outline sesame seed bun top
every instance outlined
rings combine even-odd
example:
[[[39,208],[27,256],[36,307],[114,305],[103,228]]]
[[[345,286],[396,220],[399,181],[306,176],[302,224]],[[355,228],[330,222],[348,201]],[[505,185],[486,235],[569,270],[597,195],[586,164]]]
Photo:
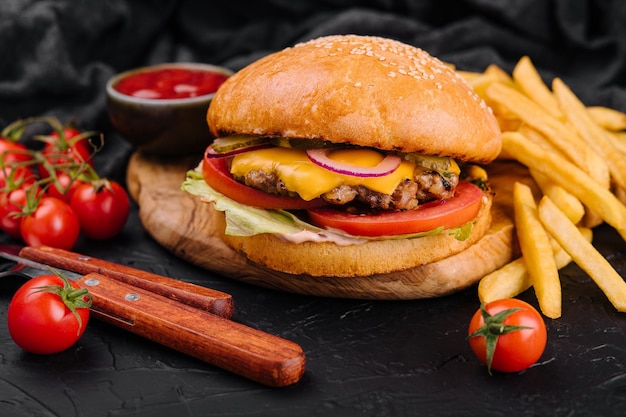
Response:
[[[212,132],[218,137],[236,133],[316,139],[373,147],[378,149],[446,156],[474,162],[490,162],[499,154],[501,146],[500,130],[491,110],[456,72],[421,49],[386,38],[350,35],[338,35],[315,39],[266,56],[246,67],[228,79],[217,92],[207,114],[207,121]]]

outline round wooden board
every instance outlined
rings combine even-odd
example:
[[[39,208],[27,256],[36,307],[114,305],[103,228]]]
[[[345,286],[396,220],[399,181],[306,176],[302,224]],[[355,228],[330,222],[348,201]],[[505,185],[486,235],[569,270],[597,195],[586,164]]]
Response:
[[[196,156],[166,161],[137,152],[130,159],[127,172],[127,183],[130,194],[138,204],[140,220],[150,235],[160,244],[179,257],[222,276],[256,285],[295,293],[322,296],[363,299],[417,299],[443,295],[459,289],[459,282],[464,286],[474,285],[483,276],[508,262],[513,255],[513,251],[502,253],[501,246],[513,247],[514,238],[512,214],[508,212],[512,177],[527,178],[527,174],[520,166],[505,164],[495,165],[490,170],[490,181],[496,190],[496,198],[494,202],[492,226],[480,248],[473,246],[469,249],[453,257],[454,261],[443,260],[418,268],[375,276],[342,278],[284,274],[249,262],[246,257],[227,246],[219,237],[223,228],[222,217],[209,204],[203,203],[179,189],[187,171],[196,166],[199,160]],[[419,284],[426,280],[439,280],[437,293],[424,293]],[[464,261],[472,264],[472,268],[463,268]],[[481,260],[477,268],[476,258]]]

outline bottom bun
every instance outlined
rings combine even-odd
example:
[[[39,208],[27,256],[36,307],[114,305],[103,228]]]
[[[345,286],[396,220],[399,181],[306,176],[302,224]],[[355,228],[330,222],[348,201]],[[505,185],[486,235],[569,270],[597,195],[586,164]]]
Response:
[[[465,250],[478,241],[490,229],[491,219],[492,194],[484,193],[482,206],[472,228],[469,238],[461,241],[450,234],[442,233],[409,239],[375,240],[353,245],[339,245],[329,242],[305,242],[296,244],[282,239],[276,235],[266,234],[245,237],[224,235],[223,239],[230,246],[243,254],[251,261],[274,270],[296,275],[301,274],[324,277],[351,277],[390,273],[422,266],[452,256]]]
[[[302,294],[341,298],[368,299],[385,299],[389,300],[429,298],[447,295],[469,287],[475,284],[485,275],[499,268],[511,260],[516,255],[513,222],[497,205],[491,211],[492,217],[491,226],[482,237],[462,251],[436,261],[407,269],[386,273],[376,273],[366,276],[339,277],[335,276],[313,276],[309,274],[289,274],[271,269],[256,262],[248,261],[255,269],[255,273],[237,277],[238,279],[258,286]],[[258,239],[251,247],[255,248],[263,241],[268,245],[279,244],[272,249],[278,254],[286,244],[275,238],[266,240]],[[298,256],[312,259],[303,248],[299,255],[288,254],[284,257],[293,257]],[[391,256],[387,251],[386,259],[396,259],[397,255]],[[283,261],[283,265],[295,263]],[[486,223],[478,222],[479,228]],[[376,254],[379,259],[385,254]],[[294,262],[301,266],[302,262]]]

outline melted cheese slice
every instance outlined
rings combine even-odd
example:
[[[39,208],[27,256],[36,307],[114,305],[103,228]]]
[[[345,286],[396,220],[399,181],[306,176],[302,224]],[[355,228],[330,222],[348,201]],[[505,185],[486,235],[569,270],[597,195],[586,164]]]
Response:
[[[276,147],[256,150],[239,154],[233,158],[230,173],[236,177],[243,177],[252,170],[261,170],[265,172],[276,172],[284,183],[286,188],[299,194],[302,199],[309,201],[341,185],[357,186],[362,185],[371,190],[387,194],[392,194],[402,180],[413,178],[416,167],[414,163],[403,160],[398,168],[390,174],[380,177],[361,177],[339,174],[321,167],[310,161],[304,150],[298,149]],[[332,152],[328,155],[331,159],[364,167],[374,167],[384,158],[384,154],[368,149],[345,149]]]

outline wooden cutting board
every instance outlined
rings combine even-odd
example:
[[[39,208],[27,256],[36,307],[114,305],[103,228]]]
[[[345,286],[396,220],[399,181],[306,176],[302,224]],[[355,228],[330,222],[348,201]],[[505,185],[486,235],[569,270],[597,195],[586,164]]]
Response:
[[[527,180],[528,175],[524,168],[515,164],[497,164],[490,168],[490,181],[496,190],[491,231],[483,238],[489,242],[479,250],[471,248],[455,256],[466,259],[480,258],[482,267],[465,270],[454,263],[455,271],[450,271],[451,265],[444,260],[430,264],[423,268],[367,277],[315,277],[304,275],[294,275],[277,272],[249,262],[246,257],[227,246],[219,237],[223,224],[218,213],[209,204],[203,203],[180,190],[186,171],[196,166],[200,157],[189,157],[173,160],[164,160],[137,152],[130,159],[127,171],[127,181],[129,192],[139,206],[139,217],[146,230],[157,242],[177,256],[201,267],[225,277],[264,287],[302,294],[359,299],[415,299],[444,295],[456,288],[457,284],[448,280],[437,283],[438,293],[424,293],[419,284],[423,281],[436,279],[443,272],[451,272],[469,285],[476,283],[482,276],[508,262],[514,254],[489,249],[503,245],[514,246],[512,215],[510,211],[511,187],[513,179]]]

